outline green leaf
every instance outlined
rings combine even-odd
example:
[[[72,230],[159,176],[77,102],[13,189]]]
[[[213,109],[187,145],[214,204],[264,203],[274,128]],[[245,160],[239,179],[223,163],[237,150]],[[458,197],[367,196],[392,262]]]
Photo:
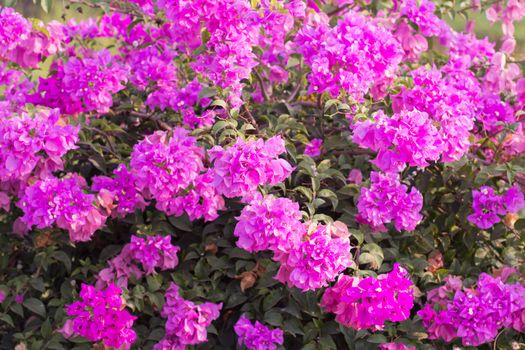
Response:
[[[336,349],[337,347],[335,343],[330,335],[324,335],[320,337],[320,345],[322,345],[322,349]]]
[[[51,323],[49,319],[47,319],[42,323],[41,330],[41,334],[44,339],[48,339],[51,337],[52,333],[52,327]]]
[[[14,7],[16,5],[17,1],[18,0],[3,0],[3,3],[5,7]]]
[[[178,217],[172,216],[168,216],[168,220],[173,226],[182,231],[188,232],[192,232],[193,230],[192,224],[187,215],[188,214],[184,214],[184,215]]]
[[[300,335],[304,335],[304,331],[302,330],[302,326],[299,320],[295,318],[291,318],[293,319],[286,320],[284,323],[283,330],[295,336],[298,334]]]
[[[46,315],[46,310],[44,305],[43,302],[35,298],[29,298],[23,302],[23,305],[30,311],[43,317]]]
[[[4,313],[0,314],[0,320],[3,321],[8,324],[12,327],[14,327],[14,323],[12,317],[8,314],[2,314]]]
[[[359,264],[370,264],[372,269],[379,269],[384,259],[383,251],[380,246],[374,243],[366,243],[362,248],[361,253],[359,257]]]
[[[49,12],[51,8],[52,2],[51,0],[41,0],[41,8],[42,8],[44,12],[48,13]]]
[[[270,325],[274,326],[279,327],[282,325],[282,313],[275,309],[274,309],[267,311],[264,315],[264,321]]]
[[[71,272],[72,266],[71,260],[70,258],[65,252],[61,251],[60,251],[53,252],[52,257],[52,258],[63,263],[68,273]]]
[[[274,290],[267,296],[266,296],[263,302],[263,308],[265,311],[270,309],[278,303],[281,299],[283,295],[281,291],[279,290]]]
[[[162,275],[158,274],[159,275],[151,275],[146,277],[147,282],[148,286],[148,290],[151,292],[155,292],[159,290],[161,288],[162,284]]]
[[[318,196],[321,197],[329,199],[332,205],[333,210],[335,210],[338,204],[338,199],[336,194],[332,191],[328,189],[323,189],[319,191]]]
[[[367,338],[367,341],[370,343],[380,344],[388,342],[387,341],[387,339],[384,335],[380,334],[374,334]]]
[[[44,284],[44,280],[41,277],[37,277],[30,280],[30,283],[32,287],[36,290],[40,292],[44,292],[45,288]]]
[[[525,219],[520,219],[516,221],[514,225],[514,229],[518,230],[519,231],[525,230]]]
[[[204,98],[207,98],[212,97],[216,95],[218,91],[217,90],[215,87],[204,87],[200,92],[198,95],[198,101],[199,101]]]

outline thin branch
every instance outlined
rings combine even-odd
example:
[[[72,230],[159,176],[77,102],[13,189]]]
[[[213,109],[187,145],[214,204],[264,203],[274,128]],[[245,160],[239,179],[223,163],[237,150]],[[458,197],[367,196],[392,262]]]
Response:
[[[254,117],[246,105],[245,103],[243,106],[247,116],[250,123],[255,129],[258,135],[260,133],[258,125]]]
[[[296,97],[300,90],[302,86],[302,69],[300,69],[298,73],[298,78],[299,78],[296,86],[289,97],[286,101],[289,103],[293,101]]]
[[[346,4],[342,6],[338,8],[337,8],[332,11],[326,14],[330,17],[334,16],[338,14],[346,9],[350,6],[350,4]]]
[[[313,108],[318,108],[317,103],[310,102],[306,101],[298,101],[291,104],[293,106],[299,106]]]
[[[261,92],[265,101],[269,101],[269,97],[265,87],[265,85],[261,76],[257,71],[254,68],[253,73],[258,81],[260,86]]]
[[[161,128],[167,131],[172,132],[173,129],[170,125],[163,121],[159,118],[154,116],[155,115],[134,111],[123,111],[123,113],[128,113],[132,116],[133,116],[137,117],[141,119],[150,120],[154,122]]]

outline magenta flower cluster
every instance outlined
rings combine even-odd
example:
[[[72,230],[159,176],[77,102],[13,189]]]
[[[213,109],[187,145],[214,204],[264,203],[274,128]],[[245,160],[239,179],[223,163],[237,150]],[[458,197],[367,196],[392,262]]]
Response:
[[[286,198],[278,198],[271,195],[254,199],[242,210],[233,234],[238,237],[237,246],[251,252],[269,250],[273,252],[273,259],[281,264],[278,272],[275,278],[291,287],[293,286],[305,291],[318,289],[326,286],[353,263],[349,238],[350,234],[345,225],[331,225],[309,224],[301,222],[302,216],[298,204]]]
[[[381,97],[396,76],[399,64],[403,57],[402,47],[389,30],[384,27],[378,20],[354,11],[348,11],[335,27],[331,27],[326,23],[321,23],[314,26],[306,26],[301,29],[294,40],[298,50],[304,57],[305,61],[311,69],[308,77],[310,93],[317,93],[328,92],[336,98],[343,89],[353,100],[362,101],[365,94],[370,93],[376,97]]]
[[[105,290],[98,290],[91,286],[82,283],[80,294],[80,299],[66,306],[66,313],[72,319],[67,321],[62,330],[65,335],[78,335],[86,338],[94,342],[102,341],[107,346],[122,349],[129,349],[136,339],[136,334],[132,329],[133,322],[136,318],[125,310],[126,305],[122,297],[122,293],[121,289],[113,285],[109,285]]]
[[[427,114],[433,124],[437,125],[443,145],[435,144],[433,140],[437,136],[427,136],[429,145],[433,148],[439,148],[429,152],[440,152],[442,162],[451,162],[460,159],[468,150],[471,144],[469,138],[470,132],[473,128],[476,114],[477,99],[480,93],[479,83],[467,68],[461,65],[453,66],[454,62],[449,62],[448,66],[437,69],[418,68],[410,73],[415,85],[410,89],[402,87],[398,95],[392,96],[394,112],[400,113],[404,110],[412,110],[416,109]],[[435,130],[428,126],[421,131],[426,134],[435,135]]]
[[[244,315],[242,315],[234,326],[234,330],[238,337],[238,343],[240,346],[244,345],[249,350],[273,350],[277,349],[277,344],[282,345],[284,332],[280,329],[270,329],[256,320],[254,324]]]
[[[44,23],[27,19],[9,7],[0,7],[0,207],[10,212],[12,199],[23,213],[12,225],[15,232],[55,227],[67,231],[72,242],[88,242],[109,217],[115,222],[154,207],[168,216],[186,215],[192,220],[214,221],[226,207],[226,199],[239,199],[243,206],[233,233],[238,247],[253,253],[269,250],[279,269],[275,278],[288,286],[310,291],[327,287],[320,305],[342,325],[360,330],[383,330],[386,323],[407,320],[414,302],[414,288],[407,271],[395,263],[391,272],[374,277],[351,277],[343,273],[354,264],[348,228],[340,222],[319,225],[325,207],[315,208],[317,213],[301,213],[300,203],[268,194],[268,188],[286,181],[295,169],[283,156],[302,141],[305,155],[314,158],[330,152],[338,136],[323,128],[339,117],[324,118],[330,112],[326,97],[341,100],[338,111],[350,110],[340,121],[349,124],[354,144],[375,153],[369,185],[361,188],[355,220],[377,232],[392,226],[398,231],[414,231],[423,219],[423,195],[402,176],[407,167],[424,168],[435,162],[448,163],[473,157],[481,163],[502,162],[525,152],[525,81],[516,55],[515,22],[525,18],[524,0],[495,1],[486,12],[488,21],[503,23],[503,38],[497,47],[485,39],[477,39],[471,23],[459,34],[435,14],[436,6],[431,0],[399,0],[368,12],[370,0],[260,0],[129,0],[110,4],[111,12],[95,20]],[[65,335],[78,335],[112,348],[127,349],[137,339],[132,327],[135,317],[127,312],[122,289],[142,278],[177,267],[180,248],[171,243],[171,236],[134,236],[97,276],[97,288],[82,284],[79,300],[65,307],[70,318],[60,331]],[[525,332],[525,287],[522,276],[510,268],[493,275],[481,274],[475,286],[464,285],[460,279],[449,275],[444,286],[428,292],[427,305],[418,313],[432,339],[460,340],[467,347],[494,341],[503,328]],[[67,170],[78,165],[77,158],[65,165],[65,155],[76,147],[83,126],[82,141],[90,135],[94,115],[131,132],[145,119],[167,131],[154,131],[134,145],[128,163],[121,158],[110,176],[83,177]],[[166,319],[165,336],[153,349],[160,350],[184,349],[207,341],[207,329],[218,317],[223,304],[197,304],[182,297],[178,286],[171,283],[161,315]],[[472,192],[472,213],[466,218],[480,229],[487,229],[525,208],[523,189],[516,184],[501,194],[488,185]],[[270,328],[243,315],[234,327],[240,346],[258,350],[275,349],[283,343],[283,330]],[[307,144],[302,130],[274,125],[271,108],[266,122],[257,113],[278,103],[293,118],[304,118],[308,133],[310,112],[319,109],[323,118],[312,118],[316,137]],[[239,131],[259,138],[218,137],[216,118],[240,121]],[[342,167],[348,174],[350,192],[363,182],[361,157]],[[380,344],[380,350],[414,349],[399,342]],[[109,146],[106,151],[114,162],[127,152]],[[17,290],[13,294],[15,303],[24,304],[29,293]],[[443,56],[426,55],[430,46],[439,45]],[[112,42],[112,49],[96,49],[101,42]],[[330,179],[324,177],[317,186],[324,190]],[[300,175],[289,182],[294,186],[302,186]],[[216,145],[208,150],[198,140]],[[479,0],[473,0],[470,8],[480,8]],[[298,142],[286,145],[284,136]],[[7,294],[0,289],[0,304]],[[475,145],[477,154],[467,152]],[[311,214],[312,222],[302,220]],[[345,154],[338,160],[347,163]]]
[[[281,265],[275,278],[291,287],[293,286],[305,291],[314,290],[328,286],[328,283],[335,280],[337,276],[353,264],[348,230],[343,230],[323,225],[317,225],[309,228],[309,232],[304,236],[302,241],[291,249],[286,253],[274,256]]]
[[[0,181],[4,184],[9,184],[13,191],[17,191],[25,186],[30,177],[43,178],[50,175],[55,171],[63,170],[63,162],[62,157],[70,150],[75,149],[78,136],[79,128],[71,125],[64,125],[57,110],[50,110],[42,109],[34,112],[34,116],[24,112],[19,115],[12,115],[2,119],[0,126]]]
[[[294,202],[287,198],[277,198],[271,195],[266,196],[266,197],[255,199],[243,208],[239,217],[233,234],[238,237],[237,246],[250,252],[257,252],[267,250],[273,251],[276,255],[287,252],[292,248],[299,244],[306,232],[306,228],[301,221],[302,217],[298,203]]]
[[[240,138],[232,145],[226,148],[219,146],[215,146],[209,151],[210,159],[213,164],[211,172],[213,176],[213,185],[219,193],[223,194],[226,198],[244,197],[254,193],[260,185],[274,185],[283,181],[290,175],[293,169],[291,165],[285,160],[277,157],[286,152],[284,141],[281,137],[275,136],[265,141],[261,139],[246,141]]]
[[[486,186],[481,187],[479,190],[473,190],[472,193],[473,201],[472,205],[473,213],[468,216],[467,219],[481,229],[488,229],[501,221],[501,217],[509,213],[516,213],[525,207],[525,201],[523,192],[518,185],[514,185],[507,190],[505,194],[499,195],[495,192],[493,188]]]
[[[181,297],[178,286],[172,283],[166,292],[164,308],[161,313],[163,317],[167,319],[165,328],[166,328],[165,336],[159,343],[154,346],[154,350],[172,350],[174,349],[181,350],[185,349],[186,345],[193,345],[205,342],[207,341],[207,328],[214,320],[218,318],[222,304],[216,304],[208,302],[198,305]]]
[[[24,68],[37,68],[43,58],[57,54],[63,50],[63,43],[66,39],[62,24],[56,21],[52,21],[45,25],[41,22],[35,19],[32,23],[21,15],[9,7],[0,7],[0,40],[0,58],[3,61],[9,61],[17,64]]]
[[[95,196],[84,192],[87,186],[84,178],[76,174],[70,174],[62,179],[50,176],[27,187],[17,205],[23,210],[24,214],[20,219],[28,228],[35,226],[41,229],[55,225],[60,228],[68,231],[71,241],[76,242],[90,240],[95,231],[103,226],[106,220],[105,214],[96,206],[97,202]]]
[[[422,219],[421,211],[423,204],[423,198],[420,192],[416,188],[412,188],[408,193],[408,187],[400,182],[399,175],[394,173],[388,173],[384,174],[376,172],[372,172],[370,176],[371,184],[369,188],[362,188],[357,204],[358,214],[356,218],[361,223],[369,225],[374,231],[383,231],[386,229],[384,225],[392,222],[398,231],[404,230],[413,231]]]
[[[146,275],[150,275],[155,273],[157,268],[162,271],[173,269],[179,264],[178,255],[180,248],[171,244],[171,236],[164,236],[156,235],[154,236],[147,236],[144,238],[132,235],[130,243],[125,245],[119,254],[108,262],[108,267],[100,271],[98,275],[97,287],[114,284],[123,288],[127,288],[129,278],[139,279]]]
[[[91,188],[93,191],[98,192],[97,196],[100,204],[102,206],[115,217],[124,217],[137,209],[144,210],[147,204],[142,195],[135,185],[135,177],[124,164],[120,164],[113,172],[113,177],[101,176],[93,177],[93,182]]]
[[[391,342],[393,343],[385,343],[380,345],[379,348],[381,350],[416,350],[416,347],[414,346],[407,346],[402,343],[397,343]]]
[[[523,280],[516,270],[512,268],[506,267],[493,276],[485,273],[480,274],[476,286],[471,288],[465,288],[460,277],[448,276],[445,280],[445,285],[430,291],[427,296],[427,303],[422,310],[418,312],[429,334],[429,339],[442,339],[449,342],[456,338],[460,338],[464,346],[477,346],[494,341],[501,329],[510,327],[520,333],[525,331],[525,288]]]
[[[158,131],[151,135],[147,136],[135,146],[131,155],[130,165],[134,173],[136,186],[147,199],[155,199],[157,208],[171,215],[178,210],[177,203],[174,203],[174,199],[194,182],[204,169],[203,161],[204,150],[196,144],[196,139],[188,135],[188,131],[181,128],[175,128],[171,137],[165,132]]]
[[[351,327],[358,330],[363,329],[382,330],[386,321],[399,322],[407,319],[413,306],[414,296],[413,284],[408,277],[408,271],[395,263],[391,272],[374,277],[361,278],[342,275],[334,286],[326,289],[322,299],[321,305],[323,309],[336,315],[336,321],[347,327]]]
[[[437,161],[445,150],[442,137],[428,114],[415,109],[411,111],[404,111],[395,114],[391,117],[386,116],[383,112],[376,113],[373,120],[358,121],[353,126],[353,142],[364,148],[368,148],[378,152],[377,157],[372,163],[385,172],[398,172],[403,170],[407,164],[411,166],[424,167],[428,166],[430,161]]]
[[[41,78],[39,86],[39,96],[36,101],[43,105],[60,109],[63,114],[74,114],[82,112],[90,112],[107,113],[114,102],[111,95],[123,89],[128,76],[128,68],[118,63],[108,50],[97,52],[85,51],[85,57],[71,57],[67,62],[55,61],[52,67],[54,74],[46,78]]]

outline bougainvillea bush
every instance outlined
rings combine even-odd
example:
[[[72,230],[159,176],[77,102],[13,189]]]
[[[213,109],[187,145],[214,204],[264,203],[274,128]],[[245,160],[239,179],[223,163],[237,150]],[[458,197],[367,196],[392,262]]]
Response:
[[[5,2],[0,9],[0,348],[22,350],[59,349],[138,349],[151,350],[212,349],[272,350],[277,349],[525,349],[525,338],[525,58],[516,53],[515,24],[525,18],[525,1],[511,0],[433,3],[429,0],[364,1],[344,0],[75,0],[58,4],[43,0],[43,8],[62,6],[92,14],[89,19],[44,22],[24,17]],[[498,44],[476,37],[469,15],[481,11],[502,35]],[[467,19],[459,31],[447,24],[449,19]]]

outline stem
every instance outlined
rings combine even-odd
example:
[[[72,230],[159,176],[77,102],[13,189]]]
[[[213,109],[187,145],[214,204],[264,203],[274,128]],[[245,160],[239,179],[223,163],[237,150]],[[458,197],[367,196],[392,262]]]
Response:
[[[499,337],[505,330],[505,328],[503,328],[497,335],[494,341],[493,348],[493,350],[497,350],[497,342]]]
[[[334,16],[348,8],[350,5],[351,4],[346,4],[326,14],[330,17]]]
[[[165,122],[158,118],[153,115],[148,114],[134,111],[128,111],[131,116],[139,117],[137,118],[143,119],[150,120],[154,122],[161,128],[167,131],[172,132],[172,127]],[[127,111],[122,112],[126,114]]]
[[[261,92],[265,101],[269,101],[269,97],[265,87],[265,85],[261,76],[257,71],[257,70],[254,69],[253,72],[258,81],[260,86]]]
[[[302,70],[299,70],[298,77],[298,81],[296,86],[287,100],[288,103],[292,102],[296,97],[300,90],[302,86]]]
[[[254,117],[251,113],[245,103],[243,106],[249,121],[251,125],[253,125],[257,133],[258,134],[259,134],[259,130],[258,125]]]

